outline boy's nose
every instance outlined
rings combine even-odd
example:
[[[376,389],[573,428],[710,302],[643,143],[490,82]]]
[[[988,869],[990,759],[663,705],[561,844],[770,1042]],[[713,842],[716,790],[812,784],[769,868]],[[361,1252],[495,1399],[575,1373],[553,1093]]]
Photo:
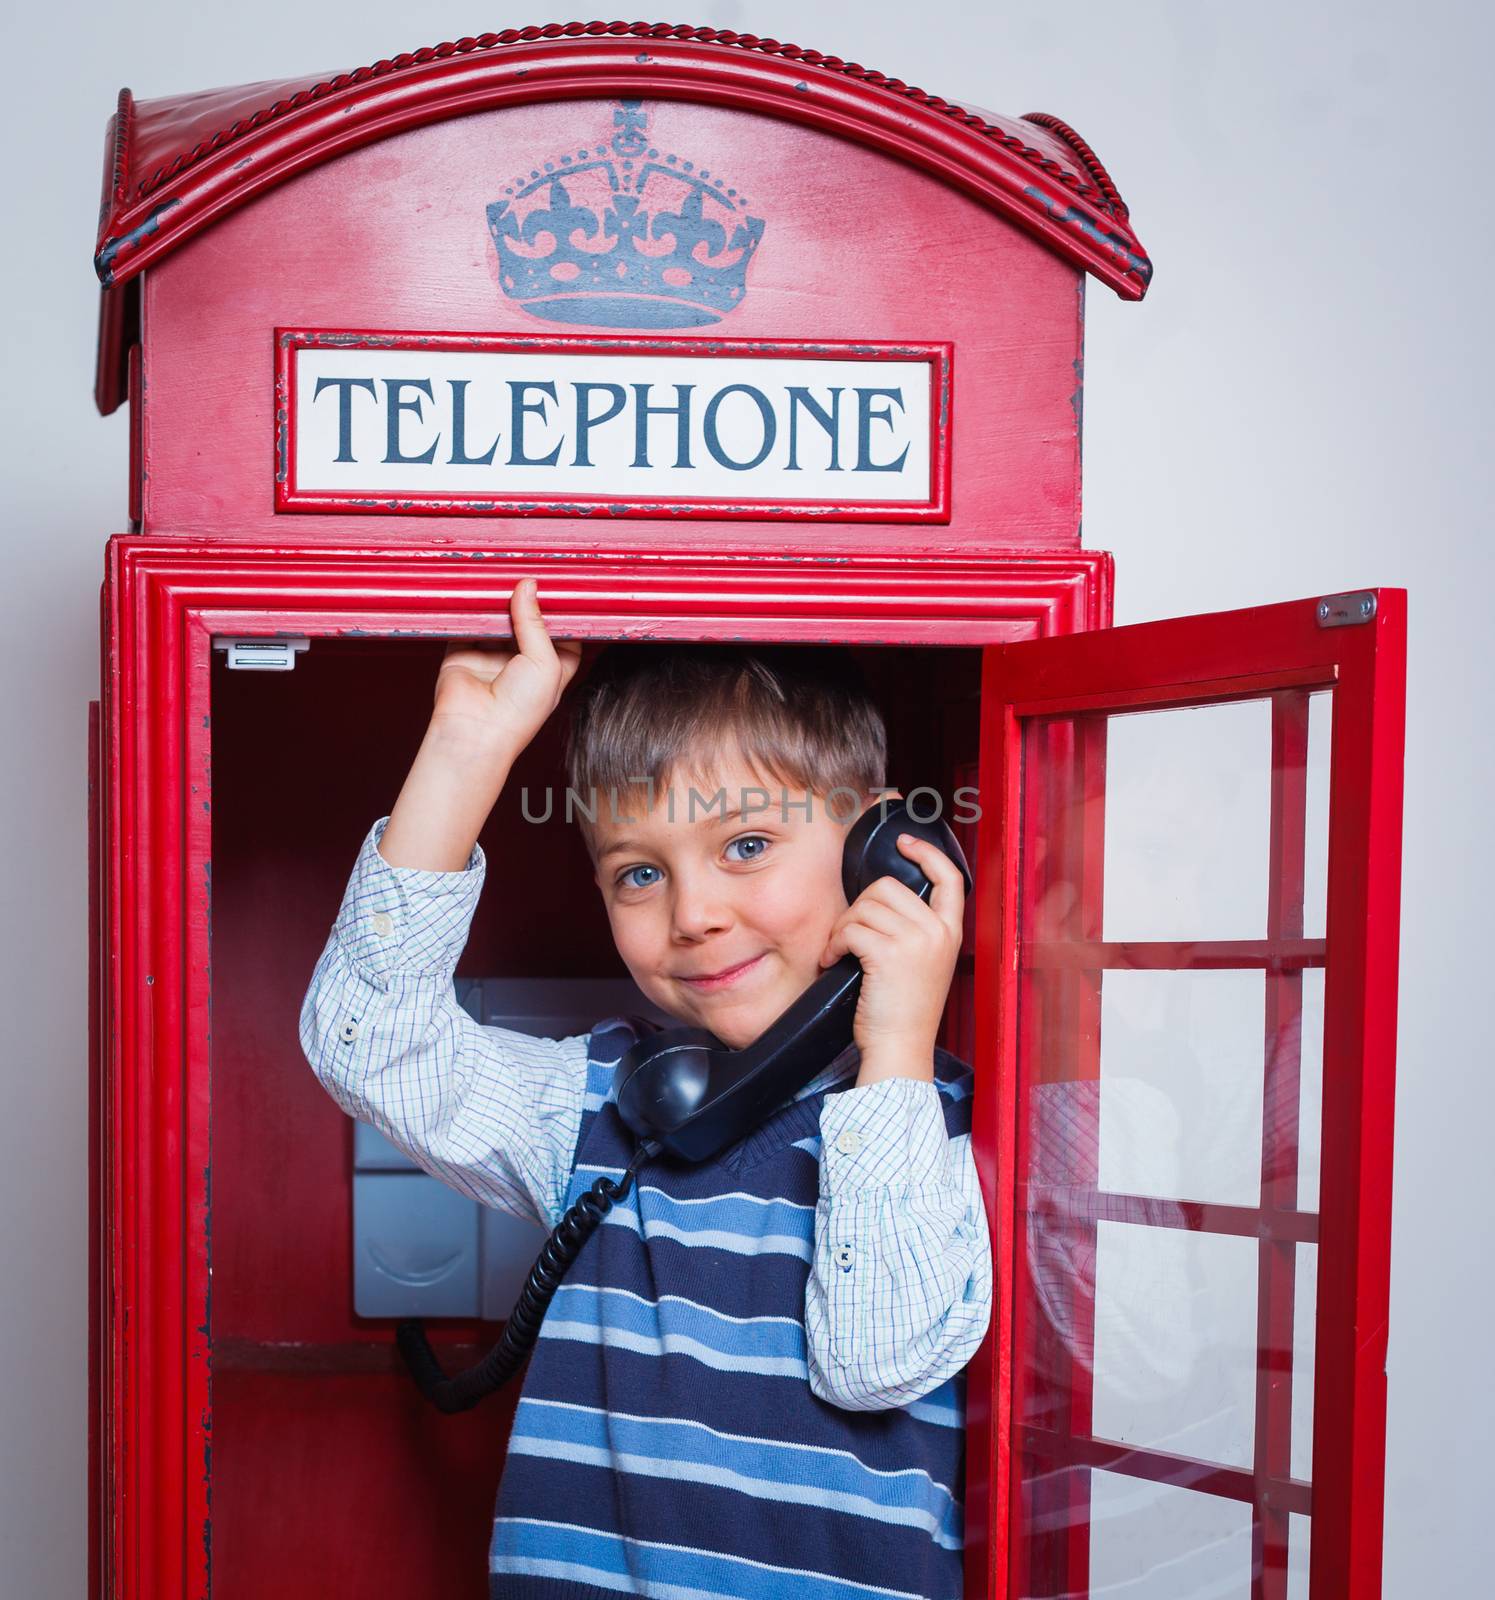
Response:
[[[673,904],[673,923],[677,937],[698,939],[731,926],[732,919],[728,900],[708,881],[677,879]]]

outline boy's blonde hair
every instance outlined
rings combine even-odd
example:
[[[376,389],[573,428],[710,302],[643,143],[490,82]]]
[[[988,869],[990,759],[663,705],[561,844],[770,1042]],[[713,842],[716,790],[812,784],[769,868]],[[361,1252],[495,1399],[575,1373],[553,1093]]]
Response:
[[[585,807],[607,807],[609,794],[622,800],[646,778],[659,794],[674,781],[705,783],[716,755],[736,751],[767,780],[824,798],[839,789],[870,795],[885,786],[887,753],[885,722],[855,661],[844,648],[649,643],[626,643],[607,646],[575,693],[566,745],[567,781],[580,802],[577,817],[589,850],[596,848]],[[844,820],[848,802],[838,794],[834,812]]]

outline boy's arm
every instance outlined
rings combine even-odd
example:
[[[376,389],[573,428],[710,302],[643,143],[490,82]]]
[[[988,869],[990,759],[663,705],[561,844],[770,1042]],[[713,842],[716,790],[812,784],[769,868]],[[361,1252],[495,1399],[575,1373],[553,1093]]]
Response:
[[[327,944],[316,965],[300,1014],[300,1043],[318,1078],[344,1111],[373,1125],[428,1172],[480,1202],[554,1225],[560,1215],[580,1122],[586,1075],[586,1036],[546,1040],[476,1023],[456,1002],[452,980],[486,873],[483,852],[475,842],[461,871],[395,867],[378,850],[389,819],[380,818],[365,837]]]
[[[498,1208],[556,1221],[579,1126],[585,1083],[585,1038],[542,1040],[477,1024],[457,1005],[451,982],[482,884],[486,864],[476,839],[518,756],[555,708],[581,657],[578,641],[551,641],[532,578],[523,578],[509,596],[512,641],[488,646],[450,640],[438,671],[431,720],[390,815],[377,821],[365,839],[327,945],[314,971],[299,1020],[302,1046],[319,1079],[344,1109],[375,1126],[425,1168],[454,1187]]]
[[[896,1076],[824,1097],[821,1118],[821,1177],[812,1265],[806,1288],[805,1316],[811,1389],[818,1397],[848,1410],[903,1408],[964,1368],[984,1338],[992,1311],[993,1279],[989,1229],[968,1133],[949,1136],[939,1088],[927,1080]]]

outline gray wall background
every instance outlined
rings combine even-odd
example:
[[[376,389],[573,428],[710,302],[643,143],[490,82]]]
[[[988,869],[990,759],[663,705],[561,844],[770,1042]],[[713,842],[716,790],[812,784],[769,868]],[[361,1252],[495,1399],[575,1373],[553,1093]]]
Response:
[[[1087,358],[1085,544],[1117,553],[1119,623],[1382,584],[1410,589],[1411,633],[1387,1495],[1386,1594],[1473,1594],[1488,1581],[1488,1474],[1479,1464],[1495,1420],[1487,1357],[1493,1298],[1486,1252],[1495,1121],[1484,1003],[1491,751],[1489,322],[1483,280],[1490,254],[1488,12],[1451,1],[1222,5],[1183,0],[1071,6],[697,1],[684,18],[793,40],[870,64],[948,96],[1013,113],[1048,109],[1077,125],[1115,175],[1159,272],[1140,308],[1092,287]],[[5,24],[4,132],[10,224],[3,260],[6,345],[0,816],[8,863],[0,941],[5,1027],[0,1155],[0,1372],[0,1589],[33,1600],[67,1600],[84,1594],[86,1387],[86,702],[98,694],[97,599],[105,537],[125,526],[125,413],[101,421],[91,404],[97,289],[90,267],[105,121],[122,82],[143,98],[353,66],[443,39],[568,15],[544,8],[364,0],[356,7],[273,0],[233,9],[168,0],[108,8],[37,5]]]

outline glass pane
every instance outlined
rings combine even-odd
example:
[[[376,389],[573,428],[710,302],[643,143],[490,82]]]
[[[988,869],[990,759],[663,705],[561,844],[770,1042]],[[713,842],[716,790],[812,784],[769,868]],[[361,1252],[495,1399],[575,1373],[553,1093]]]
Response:
[[[1294,1478],[1309,1482],[1312,1477],[1312,1438],[1317,1298],[1318,1249],[1316,1245],[1298,1246],[1295,1259],[1294,1328],[1292,1357],[1291,1472]]]
[[[1305,777],[1306,796],[1304,886],[1304,936],[1314,938],[1326,937],[1326,924],[1329,790],[1333,695],[1327,690],[1308,695],[1308,740]]]
[[[1100,1470],[1092,1473],[1089,1596],[1098,1600],[1252,1600],[1252,1513],[1250,1505]]]
[[[1025,1324],[1020,1340],[1024,1370],[1022,1421],[1062,1431],[1069,1427],[1074,1390],[1093,1365],[1093,1312],[1097,1240],[1093,1218],[1086,1213],[1082,1196],[1094,1195],[1095,1085],[1050,1084],[1037,1087],[1032,1093],[1032,1163],[1027,1240]]]
[[[1257,1242],[1249,1239],[1101,1222],[1097,1237],[1092,1432],[1099,1437],[1249,1469],[1253,1458],[1256,1367]]]
[[[1311,1518],[1301,1515],[1289,1514],[1287,1600],[1310,1600],[1309,1572],[1311,1541]]]
[[[1101,992],[1099,1184],[1102,1190],[1254,1207],[1260,1201],[1261,1167],[1264,979],[1260,971],[1115,971],[1104,972]]]
[[[1324,969],[1306,969],[1301,975],[1301,1044],[1300,1121],[1298,1135],[1298,1209],[1307,1212],[1317,1212],[1319,1204],[1320,1153],[1322,1109],[1322,1074],[1324,1031]]]
[[[1266,931],[1272,760],[1272,706],[1267,699],[1109,717],[1105,749],[1104,938],[1111,941],[1262,938]]]

